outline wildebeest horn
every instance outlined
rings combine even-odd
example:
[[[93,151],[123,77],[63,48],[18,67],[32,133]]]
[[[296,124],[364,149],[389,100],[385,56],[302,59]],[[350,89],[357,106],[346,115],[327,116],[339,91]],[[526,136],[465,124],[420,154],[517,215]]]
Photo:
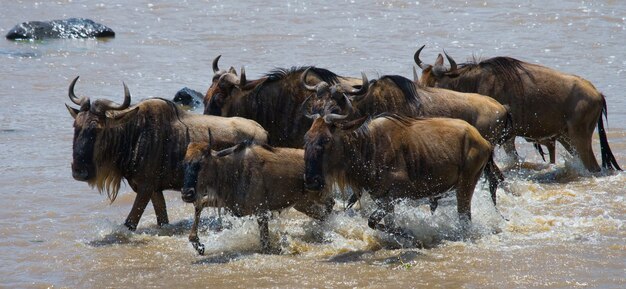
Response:
[[[75,104],[81,106],[81,110],[83,110],[83,104],[88,105],[90,101],[88,97],[83,97],[79,98],[75,96],[74,89],[75,85],[79,77],[78,75],[71,83],[69,87],[68,94],[71,101]],[[88,108],[84,110],[88,110]]]
[[[456,70],[457,69],[457,65],[455,61],[450,57],[444,49],[444,53],[450,64],[450,72],[452,72]]]
[[[245,86],[247,81],[246,80],[245,69],[242,65],[241,69],[241,73],[239,81],[239,85],[240,87],[244,87]]]
[[[362,84],[360,89],[355,89],[352,87],[349,88],[351,89],[345,89],[346,93],[352,95],[358,96],[362,96],[366,94],[368,92],[369,88],[369,82],[365,74],[365,73],[362,72]]]
[[[348,117],[349,114],[345,114],[343,115],[331,113],[332,114],[324,115],[324,122],[327,122],[325,123],[330,124],[338,120],[342,120]]]
[[[307,110],[306,105],[313,95],[314,94],[311,94],[305,99],[301,105],[300,109],[303,115],[308,118],[311,119],[315,119],[319,117],[320,115],[316,113],[317,114],[309,114]]]
[[[218,55],[213,61],[212,64],[213,72],[216,73],[219,71],[218,62],[221,56],[222,55]]]
[[[308,74],[311,67],[308,67],[301,75],[301,82],[306,89],[312,91],[316,91],[317,89],[317,85],[313,86],[307,84],[306,82],[306,78]]]
[[[123,110],[129,107],[131,102],[131,96],[128,88],[126,84],[123,81],[124,93],[124,101],[121,105],[117,105],[112,102],[102,102],[102,106],[104,106],[105,111],[110,110]]]
[[[422,63],[422,62],[419,57],[420,54],[422,50],[425,46],[425,44],[418,49],[414,55],[414,60],[419,67],[424,70],[425,69],[429,66],[427,65]]]

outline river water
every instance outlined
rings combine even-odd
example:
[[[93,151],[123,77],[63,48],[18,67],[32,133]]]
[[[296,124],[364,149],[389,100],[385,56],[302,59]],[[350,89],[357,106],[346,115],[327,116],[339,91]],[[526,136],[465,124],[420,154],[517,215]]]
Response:
[[[506,169],[507,184],[498,191],[498,210],[508,221],[503,220],[490,203],[486,185],[480,182],[473,200],[472,238],[460,240],[453,198],[446,199],[432,217],[424,204],[410,202],[398,203],[396,222],[416,234],[425,248],[400,248],[393,239],[366,227],[371,203],[365,196],[360,210],[343,212],[341,200],[329,222],[318,224],[293,211],[282,212],[270,224],[271,240],[280,253],[261,255],[255,219],[224,217],[225,230],[215,230],[216,211],[205,210],[200,238],[206,245],[206,256],[198,256],[186,240],[194,208],[182,202],[178,192],[166,192],[171,224],[158,229],[152,208],[147,209],[136,233],[127,232],[121,225],[135,196],[126,185],[113,205],[95,190],[71,178],[72,119],[65,108],[70,80],[80,74],[76,94],[122,101],[122,80],[128,85],[135,100],[157,96],[170,98],[184,85],[205,93],[212,77],[211,60],[221,53],[221,66],[245,67],[250,80],[276,67],[316,65],[346,76],[399,74],[411,77],[412,55],[419,46],[427,44],[421,59],[431,63],[444,47],[459,63],[473,55],[480,57],[504,55],[574,73],[588,79],[607,96],[609,115],[608,139],[620,165],[626,166],[626,1],[320,1],[246,1],[133,1],[59,1],[4,1],[0,10],[0,31],[4,36],[12,26],[23,21],[86,17],[109,26],[118,33],[113,40],[51,40],[32,42],[0,41],[0,262],[0,287],[65,288],[172,287],[227,288],[239,287],[344,288],[422,287],[449,288],[626,288],[626,173],[589,174],[559,146],[556,166],[545,165],[526,142],[517,140],[526,161],[521,167],[510,167],[500,151],[497,162]],[[598,155],[599,145],[596,136],[593,147]]]

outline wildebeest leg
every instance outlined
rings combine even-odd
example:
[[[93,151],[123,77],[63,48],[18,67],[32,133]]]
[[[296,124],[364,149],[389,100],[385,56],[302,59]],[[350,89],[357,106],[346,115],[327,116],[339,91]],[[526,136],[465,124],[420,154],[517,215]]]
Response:
[[[556,155],[555,152],[555,142],[554,140],[550,140],[545,143],[546,147],[547,145],[549,156],[550,162],[551,164],[555,164]]]
[[[368,220],[368,226],[373,229],[381,231],[401,237],[409,239],[414,239],[409,233],[402,229],[397,227],[393,224],[394,220],[393,216],[389,216],[385,223],[386,224],[381,224],[381,220],[382,220],[389,214],[393,214],[394,209],[394,205],[392,201],[387,198],[375,200],[378,207],[370,216]]]
[[[579,131],[576,135],[571,135],[572,143],[574,149],[578,152],[581,159],[585,167],[591,172],[596,172],[600,171],[600,166],[599,166],[592,149],[592,145],[591,141],[592,137],[592,133],[588,133]]]
[[[142,215],[151,197],[151,193],[137,192],[132,209],[126,219],[124,224],[128,229],[132,231],[136,230],[137,226]]]
[[[199,204],[195,204],[194,211],[195,209],[194,217],[194,221],[188,238],[190,242],[194,248],[200,255],[204,255],[205,249],[204,245],[199,242],[198,233],[197,234],[201,213],[203,209],[203,205]]]
[[[265,211],[258,214],[257,215],[257,220],[259,227],[262,252],[265,253],[269,253],[270,251],[269,240],[269,230],[268,225],[270,213],[271,212]]]
[[[513,137],[503,142],[502,147],[505,151],[507,155],[508,156],[512,158],[515,162],[519,162],[520,158],[518,152],[516,151],[515,144],[515,137]]]
[[[151,199],[154,208],[157,219],[157,224],[160,226],[164,225],[169,223],[166,207],[166,203],[162,191],[156,191],[152,194]]]

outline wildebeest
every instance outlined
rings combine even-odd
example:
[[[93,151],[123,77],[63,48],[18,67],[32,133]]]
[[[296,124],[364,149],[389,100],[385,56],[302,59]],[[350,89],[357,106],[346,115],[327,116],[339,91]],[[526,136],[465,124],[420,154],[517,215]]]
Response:
[[[345,122],[348,115],[335,113],[338,109],[328,105],[323,111],[309,116],[315,120],[305,136],[305,184],[307,189],[314,191],[322,189],[332,183],[336,183],[341,187],[350,187],[354,190],[367,191],[379,207],[369,218],[368,224],[371,228],[394,234],[406,235],[401,229],[394,227],[393,220],[385,225],[379,223],[387,214],[393,212],[393,200],[400,198],[412,198],[416,199],[436,196],[451,190],[456,190],[457,208],[463,229],[471,219],[471,201],[475,186],[483,170],[489,170],[490,181],[498,182],[499,178],[495,174],[493,159],[493,147],[475,128],[463,120],[447,118],[436,118],[420,119],[397,115],[383,115],[370,120],[368,116]]]
[[[168,189],[179,190],[183,183],[183,173],[182,163],[188,142],[187,137],[192,141],[206,140],[206,132],[210,127],[215,133],[215,147],[223,148],[250,139],[260,143],[267,142],[267,132],[256,122],[241,118],[227,118],[194,114],[183,111],[170,101],[157,98],[145,100],[130,107],[131,97],[128,89],[124,83],[124,102],[120,105],[105,99],[98,99],[93,102],[87,97],[77,98],[73,92],[78,76],[69,85],[69,98],[74,104],[79,105],[79,110],[66,105],[69,112],[74,119],[74,128],[72,174],[75,179],[96,187],[101,192],[106,190],[111,203],[116,198],[122,179],[126,180],[131,187],[137,194],[132,208],[125,222],[126,228],[135,229],[149,201],[152,200],[159,226],[168,223],[166,206],[162,191]]]
[[[204,101],[205,105],[204,114],[227,116],[238,116],[255,120],[269,132],[269,144],[273,146],[301,148],[303,144],[303,135],[310,126],[311,121],[303,116],[299,110],[300,105],[309,93],[300,84],[300,76],[305,69],[310,68],[310,72],[307,81],[312,84],[321,81],[332,84],[337,83],[353,83],[359,80],[340,76],[328,70],[314,67],[293,67],[289,69],[277,68],[258,80],[247,80],[243,67],[239,76],[232,67],[227,71],[218,69],[219,55],[213,62],[213,69],[214,73],[212,83],[206,94]]]
[[[323,102],[332,100],[345,111],[347,99],[351,102],[351,107],[355,108],[356,113],[350,113],[351,117],[357,118],[364,115],[375,115],[386,112],[419,117],[445,117],[462,119],[477,128],[481,135],[493,144],[501,144],[513,136],[510,132],[511,123],[507,108],[492,98],[473,93],[462,93],[446,89],[432,88],[425,88],[404,77],[396,75],[385,75],[376,80],[369,82],[364,74],[361,86],[357,88],[339,83],[331,86],[321,82],[316,85],[310,85],[305,82],[306,73],[305,71],[301,81],[307,90],[316,91],[317,98],[313,105],[318,108],[324,106]],[[344,94],[348,94],[350,98],[344,98]]]
[[[474,61],[459,65],[445,52],[450,65],[449,70],[443,66],[443,55],[439,55],[434,65],[423,64],[419,57],[422,47],[414,54],[414,60],[422,70],[421,83],[425,86],[446,88],[466,92],[475,92],[493,97],[501,103],[509,105],[513,121],[515,135],[538,141],[558,140],[570,154],[580,157],[585,167],[590,171],[595,172],[601,170],[592,151],[592,134],[597,123],[601,147],[602,168],[621,170],[609,146],[601,116],[607,114],[605,97],[589,81],[574,75],[562,73],[546,67],[521,61],[508,57],[495,57],[478,62]]]
[[[304,151],[300,149],[286,148],[277,148],[245,142],[221,151],[212,150],[212,139],[209,135],[209,143],[203,142],[199,143],[193,142],[189,144],[184,162],[185,170],[185,178],[182,193],[184,202],[194,203],[195,209],[194,222],[188,239],[200,255],[204,253],[204,247],[199,241],[197,230],[201,211],[205,206],[226,207],[236,216],[256,215],[260,230],[261,245],[264,252],[269,252],[269,242],[268,219],[270,211],[284,209],[295,205],[296,209],[315,219],[322,220],[332,211],[334,201],[326,191],[316,192],[305,192],[304,187]]]

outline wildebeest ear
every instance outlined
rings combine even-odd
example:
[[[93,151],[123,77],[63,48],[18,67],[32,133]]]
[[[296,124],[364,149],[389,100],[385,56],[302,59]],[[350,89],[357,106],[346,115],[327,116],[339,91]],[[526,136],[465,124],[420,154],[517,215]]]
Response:
[[[438,56],[434,64],[434,66],[443,66],[444,64],[444,60],[442,54],[438,54]]]
[[[234,67],[232,66],[231,66],[228,71],[228,73],[233,73],[231,74],[237,75],[237,73]]]
[[[76,118],[78,113],[79,113],[79,110],[71,107],[69,105],[65,104],[65,105],[68,110],[68,111],[70,114],[74,119]]]
[[[137,113],[139,109],[139,106],[138,106],[134,108],[126,111],[117,112],[113,111],[108,111],[106,112],[107,116],[107,120],[108,124],[110,124],[114,126],[123,124],[124,123],[133,118]]]
[[[362,117],[348,122],[342,123],[337,124],[337,125],[341,130],[349,132],[355,130],[359,128],[368,120],[369,116],[367,115]]]

